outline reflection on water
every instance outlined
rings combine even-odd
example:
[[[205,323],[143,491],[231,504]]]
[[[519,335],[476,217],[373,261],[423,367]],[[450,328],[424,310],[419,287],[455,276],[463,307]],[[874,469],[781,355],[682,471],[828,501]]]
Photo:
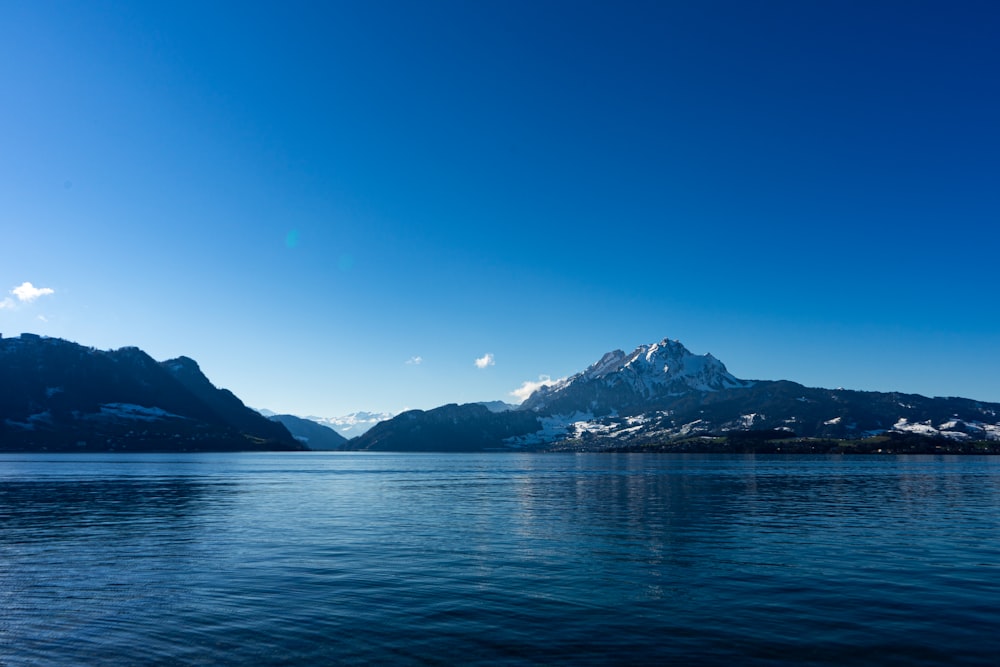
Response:
[[[993,664],[1000,638],[1000,462],[989,458],[624,455],[407,455],[350,453],[46,458],[2,457],[0,475],[0,664],[70,663],[111,664],[507,663],[542,664],[697,662],[701,664],[843,664]]]

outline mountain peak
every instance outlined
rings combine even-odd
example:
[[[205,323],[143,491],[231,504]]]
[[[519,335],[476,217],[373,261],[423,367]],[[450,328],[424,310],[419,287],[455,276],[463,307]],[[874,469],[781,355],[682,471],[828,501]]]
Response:
[[[200,365],[195,360],[185,356],[180,356],[160,363],[175,375],[180,372],[195,373],[201,373]]]
[[[739,380],[730,374],[723,363],[710,354],[695,355],[678,341],[665,338],[660,342],[638,346],[629,356],[621,370],[631,372],[632,382],[637,388],[641,385],[651,392],[653,385],[673,384],[679,382],[691,389],[699,391],[717,391],[723,389],[747,386],[745,382]]]
[[[710,392],[749,386],[753,384],[738,379],[728,372],[723,363],[710,354],[695,355],[677,340],[665,338],[658,342],[640,345],[628,354],[618,349],[607,353],[585,370],[556,385],[540,389],[524,402],[522,409],[556,411],[600,411],[610,408],[604,404],[613,394],[615,403],[640,403],[691,392]]]

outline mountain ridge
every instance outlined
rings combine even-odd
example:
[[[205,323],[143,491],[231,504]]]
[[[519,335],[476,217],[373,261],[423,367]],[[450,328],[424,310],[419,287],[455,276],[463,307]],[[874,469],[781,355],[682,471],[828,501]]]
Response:
[[[158,362],[135,346],[103,351],[55,338],[24,334],[17,338],[0,338],[0,451],[163,451],[302,450],[311,439],[316,448],[391,451],[664,451],[676,445],[715,447],[721,441],[764,443],[781,440],[858,442],[881,438],[903,439],[931,451],[950,451],[964,445],[971,451],[1000,451],[1000,404],[957,397],[927,397],[915,394],[811,388],[789,380],[743,380],[731,375],[722,362],[709,354],[695,355],[674,339],[639,346],[629,353],[614,349],[575,375],[538,389],[519,406],[492,401],[408,411],[385,421],[365,412],[372,428],[347,441],[324,424],[287,415],[265,416],[245,406],[232,392],[214,386],[193,359],[184,356]]]
[[[280,424],[270,421],[245,406],[232,392],[214,386],[191,358],[184,357],[158,362],[136,346],[104,351],[56,338],[24,334],[17,338],[0,338],[0,451],[175,451],[300,450],[305,448]]]
[[[499,424],[492,424],[469,448],[512,451],[540,449],[642,451],[689,439],[734,439],[740,433],[770,433],[777,439],[797,438],[811,440],[854,441],[888,436],[939,441],[945,443],[1000,442],[1000,405],[956,397],[944,398],[894,392],[867,392],[839,389],[810,388],[789,380],[742,380],[730,374],[722,362],[709,354],[694,355],[678,341],[665,338],[659,342],[639,346],[629,354],[615,349],[575,375],[536,390],[513,413],[499,413],[496,418],[527,413],[537,417],[538,429],[526,430],[522,417],[507,417],[512,423],[519,419],[518,435],[489,439],[485,434],[503,432]],[[423,428],[420,415],[410,415],[410,423],[384,427],[396,440],[383,436],[378,443],[379,449],[413,448],[413,431]],[[476,415],[468,405],[451,407],[467,431]],[[372,445],[363,435],[350,443],[351,448],[366,449]]]

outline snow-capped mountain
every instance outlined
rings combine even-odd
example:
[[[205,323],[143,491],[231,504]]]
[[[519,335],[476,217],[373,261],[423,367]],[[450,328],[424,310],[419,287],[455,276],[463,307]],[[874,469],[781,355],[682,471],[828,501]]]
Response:
[[[750,387],[754,383],[738,379],[728,372],[724,364],[709,354],[695,355],[677,340],[664,339],[657,343],[641,345],[629,354],[616,350],[608,353],[585,370],[558,383],[540,388],[522,404],[521,409],[549,413],[590,412],[599,415],[636,408],[693,392],[709,392]]]
[[[891,392],[869,392],[835,389],[810,388],[791,381],[757,381],[752,386],[711,392],[694,391],[661,404],[658,408],[614,412],[602,415],[585,412],[547,414],[539,418],[544,428],[510,443],[525,447],[554,447],[560,449],[620,449],[641,450],[679,441],[702,438],[740,439],[750,436],[856,441],[882,437],[923,437],[954,443],[995,442],[1000,452],[1000,405],[961,398],[935,398]],[[921,451],[934,448],[923,442]]]
[[[306,416],[305,418],[328,427],[348,439],[362,435],[378,423],[391,419],[396,415],[386,412],[374,412],[360,411],[337,417],[328,417]]]
[[[386,412],[373,412],[361,411],[338,417],[321,417],[313,415],[302,417],[280,414],[268,409],[256,408],[257,412],[270,419],[277,417],[293,417],[297,419],[310,421],[333,430],[338,434],[346,439],[358,436],[366,432],[378,423],[391,419],[396,415]]]
[[[606,354],[588,368],[564,380],[536,390],[516,411],[485,414],[482,405],[472,404],[405,413],[351,443],[352,448],[405,451],[465,448],[470,451],[535,449],[672,451],[672,447],[717,448],[721,451],[760,451],[761,443],[796,438],[801,451],[827,451],[831,442],[852,442],[876,452],[872,439],[889,438],[897,448],[903,440],[908,451],[953,451],[966,445],[976,452],[1000,450],[1000,405],[961,398],[932,398],[907,394],[809,388],[791,381],[741,380],[729,373],[723,363],[708,354],[695,355],[677,341],[666,340],[638,347],[629,355],[618,349]]]

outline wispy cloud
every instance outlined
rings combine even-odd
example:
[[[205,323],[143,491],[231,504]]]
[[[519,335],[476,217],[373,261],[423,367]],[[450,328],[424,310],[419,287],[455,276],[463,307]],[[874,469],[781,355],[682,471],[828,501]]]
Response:
[[[14,288],[10,291],[19,301],[29,303],[42,296],[54,294],[54,290],[50,288],[37,288],[30,282],[26,281],[21,285]]]
[[[494,357],[492,353],[485,353],[483,357],[477,358],[474,362],[477,368],[483,369],[489,366],[495,365]]]
[[[510,392],[510,395],[518,399],[519,403],[524,401],[534,392],[544,386],[551,386],[563,382],[565,378],[553,380],[548,375],[541,375],[537,381],[525,381],[521,387]]]
[[[421,356],[415,356],[404,362],[408,365],[419,365],[423,363],[423,360]]]
[[[15,302],[10,297],[6,297],[0,301],[0,309],[11,308],[15,307]]]

